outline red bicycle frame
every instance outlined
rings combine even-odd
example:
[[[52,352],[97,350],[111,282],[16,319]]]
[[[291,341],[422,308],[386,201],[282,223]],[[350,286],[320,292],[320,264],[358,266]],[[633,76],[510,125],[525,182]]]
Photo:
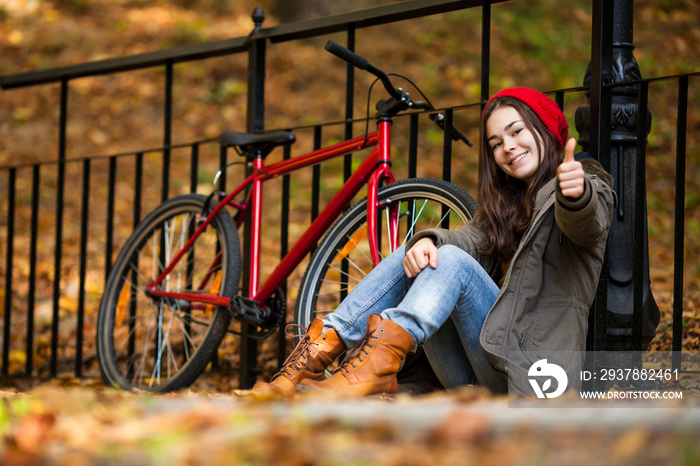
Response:
[[[264,166],[263,158],[253,159],[253,172],[242,184],[220,201],[157,279],[148,285],[148,291],[153,296],[224,306],[228,306],[232,298],[198,293],[181,293],[159,289],[159,285],[221,210],[227,206],[251,212],[251,231],[248,297],[260,304],[265,303],[311,250],[364,185],[368,185],[367,202],[367,224],[372,260],[376,266],[380,260],[377,238],[377,224],[378,190],[384,182],[393,183],[394,179],[391,169],[390,138],[391,120],[380,120],[378,130],[363,136],[339,143],[287,160]],[[272,272],[263,285],[259,288],[261,231],[262,187],[264,182],[282,175],[372,146],[375,146],[357,169]],[[398,211],[390,214],[389,230],[390,246],[392,251],[398,246]],[[244,206],[234,201],[234,197],[251,187]]]

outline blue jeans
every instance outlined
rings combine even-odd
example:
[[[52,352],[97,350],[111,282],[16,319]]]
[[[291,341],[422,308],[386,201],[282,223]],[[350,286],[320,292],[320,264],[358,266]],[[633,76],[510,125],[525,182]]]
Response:
[[[359,283],[335,311],[324,318],[324,325],[335,329],[349,349],[365,336],[369,315],[376,313],[397,323],[413,337],[417,345],[423,345],[432,367],[442,384],[447,388],[476,383],[498,392],[505,391],[505,378],[494,369],[479,341],[479,336],[485,319],[499,292],[499,288],[474,258],[463,250],[451,245],[444,245],[438,249],[438,265],[435,270],[428,266],[413,279],[407,277],[403,269],[404,247],[398,249],[386,258]]]

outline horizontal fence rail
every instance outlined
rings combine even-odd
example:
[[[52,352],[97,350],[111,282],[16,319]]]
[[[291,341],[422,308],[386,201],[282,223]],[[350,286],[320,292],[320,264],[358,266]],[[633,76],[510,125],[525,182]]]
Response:
[[[78,377],[97,374],[93,344],[97,307],[102,284],[96,284],[88,278],[97,271],[105,280],[120,245],[125,240],[119,232],[125,222],[132,230],[145,215],[174,192],[197,192],[204,172],[220,169],[219,189],[225,189],[232,171],[229,155],[213,138],[177,145],[171,143],[173,64],[218,56],[249,54],[248,109],[248,131],[263,131],[265,45],[345,31],[349,48],[353,50],[357,29],[467,8],[482,7],[481,101],[444,109],[446,132],[439,149],[442,169],[437,176],[449,181],[454,178],[453,160],[454,144],[449,135],[456,116],[463,112],[477,112],[489,94],[489,59],[490,5],[499,1],[461,0],[413,0],[327,18],[264,28],[257,24],[250,36],[54,69],[0,77],[0,86],[7,89],[51,83],[61,84],[58,157],[56,161],[0,167],[0,177],[6,208],[4,230],[4,303],[1,377],[50,377],[71,373]],[[86,157],[66,157],[67,99],[72,79],[165,66],[165,90],[163,146],[132,152]],[[655,85],[677,86],[677,100],[675,160],[673,320],[673,367],[681,369],[685,241],[698,241],[685,235],[685,193],[688,113],[700,111],[689,98],[689,88],[698,83],[699,73],[611,84],[600,81],[589,86],[548,92],[562,108],[569,112],[568,102],[588,93],[601,95],[602,108],[610,108],[611,91],[617,87],[638,86],[640,115],[646,116],[646,107],[653,107]],[[322,147],[324,137],[341,127],[346,140],[364,129],[365,120],[353,118],[354,69],[347,66],[345,120],[290,128],[313,141],[313,148]],[[418,177],[421,129],[431,123],[423,112],[398,117],[396,121],[408,129],[408,145],[404,162],[407,177]],[[47,248],[39,243],[41,220],[40,197],[55,195],[55,212],[53,216],[53,272],[38,269],[39,257],[46,257]],[[635,309],[642,308],[644,228],[645,196],[636,196],[635,240]],[[289,250],[293,174],[282,177],[279,223],[280,258]],[[250,385],[256,374],[257,343],[250,338],[240,349],[241,386]],[[311,193],[308,211],[310,222],[321,209],[324,166],[315,166],[311,175]],[[18,248],[18,197],[31,198],[29,212],[20,216],[29,218],[28,250]],[[604,347],[606,331],[605,304],[597,308],[593,330],[596,348]],[[642,175],[645,171],[646,120],[639,117],[637,133]],[[13,316],[27,315],[23,341],[13,340]],[[26,284],[12,279],[20,258],[28,267]],[[173,178],[172,163],[185,164],[190,171],[187,179]],[[77,269],[68,276],[65,263],[66,251],[78,255]],[[72,280],[77,288],[76,302],[67,304],[65,289]],[[342,161],[342,178],[348,180],[353,166],[350,155]],[[632,325],[636,344],[641,337],[641,319],[637,311]],[[284,361],[285,334],[279,331],[278,362]],[[75,317],[67,320],[60,311],[68,305],[75,308]],[[119,204],[129,203],[129,219],[117,213]],[[77,238],[68,238],[65,227],[78,224]],[[50,305],[37,306],[39,294],[50,297]],[[634,182],[638,193],[644,190],[644,176]],[[281,155],[285,159],[292,157],[292,148],[286,147]],[[66,195],[75,201],[66,215]],[[104,196],[94,196],[97,188],[107,188]],[[600,156],[609,168],[609,153]],[[37,285],[50,281],[50,291]],[[131,192],[126,197],[122,191],[127,184]],[[598,129],[591,139],[601,138]]]
[[[251,40],[261,40],[268,39],[274,43],[327,35],[333,33],[369,27],[474,7],[488,7],[508,0],[411,0],[329,17],[280,25],[274,27],[256,29],[250,36],[189,45],[166,50],[146,53],[125,57],[113,58],[77,65],[0,77],[0,87],[5,89],[57,82],[83,77],[101,75],[203,59],[239,53],[248,52]]]

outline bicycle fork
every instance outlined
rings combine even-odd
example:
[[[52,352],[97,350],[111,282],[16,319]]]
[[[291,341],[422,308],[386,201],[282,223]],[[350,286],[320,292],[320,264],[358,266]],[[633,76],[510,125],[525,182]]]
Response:
[[[367,208],[367,225],[371,255],[375,268],[381,260],[379,242],[379,226],[380,222],[378,218],[379,203],[378,202],[378,190],[385,180],[390,184],[395,181],[391,168],[390,139],[390,132],[391,120],[388,119],[379,121],[379,143],[377,147],[378,153],[378,166],[372,175],[368,183]],[[389,213],[388,225],[389,231],[390,251],[394,251],[398,246],[398,207],[393,207]]]

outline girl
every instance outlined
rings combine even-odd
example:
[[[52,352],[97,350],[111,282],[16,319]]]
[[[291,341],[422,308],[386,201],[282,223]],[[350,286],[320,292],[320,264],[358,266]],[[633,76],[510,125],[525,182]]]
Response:
[[[256,390],[271,389],[286,396],[293,394],[297,386],[358,396],[397,392],[396,374],[407,354],[422,344],[434,371],[445,388],[476,383],[496,392],[504,392],[510,384],[523,391],[528,370],[537,359],[553,359],[570,373],[578,373],[583,362],[579,355],[585,350],[588,316],[598,283],[614,202],[611,176],[587,154],[574,155],[575,139],[568,140],[563,161],[561,155],[568,133],[568,125],[562,112],[552,100],[540,92],[524,88],[508,88],[491,97],[484,110],[480,130],[479,174],[479,208],[474,220],[458,231],[433,229],[421,232],[379,264],[349,295],[335,312],[311,323],[305,335],[271,383],[256,383]],[[324,379],[324,370],[347,348],[353,348],[330,378]]]

